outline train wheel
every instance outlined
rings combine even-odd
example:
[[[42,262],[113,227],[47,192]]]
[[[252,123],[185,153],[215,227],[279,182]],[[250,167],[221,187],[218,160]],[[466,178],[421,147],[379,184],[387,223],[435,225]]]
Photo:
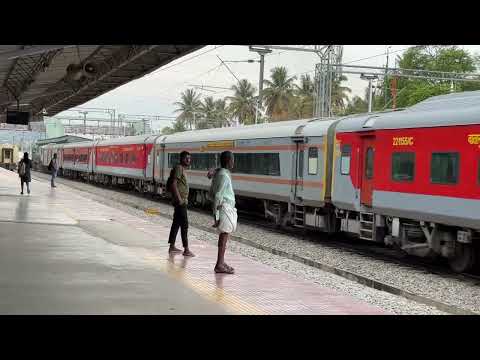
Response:
[[[474,247],[470,244],[466,244],[457,242],[455,245],[455,255],[449,261],[450,268],[454,271],[459,273],[469,271],[474,266],[475,262],[475,254]]]

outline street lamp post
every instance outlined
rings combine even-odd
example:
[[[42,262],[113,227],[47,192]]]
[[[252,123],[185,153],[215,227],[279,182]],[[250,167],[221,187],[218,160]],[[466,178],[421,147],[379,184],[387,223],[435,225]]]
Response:
[[[361,74],[361,79],[370,81],[369,82],[369,93],[368,108],[368,112],[371,113],[372,111],[372,81],[378,79],[378,76],[376,75],[369,75]]]
[[[88,113],[88,111],[80,111],[78,112],[84,115],[84,135],[86,135],[86,117]]]

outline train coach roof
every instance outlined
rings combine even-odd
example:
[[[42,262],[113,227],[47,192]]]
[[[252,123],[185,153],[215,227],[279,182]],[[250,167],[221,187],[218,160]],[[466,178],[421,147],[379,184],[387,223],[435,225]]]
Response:
[[[303,131],[303,135],[307,137],[320,136],[324,136],[326,135],[331,124],[339,120],[337,119],[327,119],[323,120],[318,120],[309,122],[305,127]]]
[[[66,144],[62,144],[63,146],[61,147],[65,149],[68,148],[78,148],[91,147],[96,143],[93,141],[84,141],[86,142],[72,143]]]
[[[391,129],[414,128],[447,126],[480,124],[480,91],[473,91],[436,96],[423,101],[413,106],[400,111],[355,115],[342,118],[337,126],[336,131],[341,132],[366,131],[381,129]]]
[[[113,139],[104,140],[100,141],[95,145],[99,146],[122,145],[138,144],[149,143],[153,143],[156,138],[160,136],[158,135],[139,135],[135,136],[129,136]]]
[[[265,138],[269,138],[290,137],[298,135],[296,132],[297,128],[308,123],[312,119],[304,119],[300,120],[286,121],[271,123],[267,123],[255,125],[199,130],[182,132],[159,138],[163,143],[176,143],[199,142],[229,140]]]

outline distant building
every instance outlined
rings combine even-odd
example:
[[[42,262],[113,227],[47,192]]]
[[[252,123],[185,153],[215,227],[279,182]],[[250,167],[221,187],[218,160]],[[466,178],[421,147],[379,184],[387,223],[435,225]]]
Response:
[[[59,119],[52,117],[44,117],[44,122],[46,130],[46,138],[55,138],[60,137],[65,135],[65,129],[61,119]]]

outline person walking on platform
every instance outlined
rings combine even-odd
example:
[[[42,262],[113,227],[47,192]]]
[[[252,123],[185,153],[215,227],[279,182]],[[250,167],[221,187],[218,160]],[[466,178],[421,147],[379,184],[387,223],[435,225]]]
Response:
[[[57,175],[58,167],[57,159],[57,155],[58,154],[54,153],[52,158],[48,167],[48,169],[51,173],[51,187],[54,188],[56,187],[54,180]]]
[[[167,188],[172,194],[172,203],[174,207],[174,215],[168,241],[170,245],[169,250],[170,253],[181,252],[181,250],[175,247],[175,243],[179,228],[181,229],[182,246],[184,247],[183,256],[196,256],[189,250],[188,239],[188,220],[187,209],[189,192],[189,188],[186,176],[185,171],[191,164],[191,156],[189,152],[184,151],[180,153],[180,163],[173,168],[167,183]]]
[[[228,151],[223,151],[220,157],[221,168],[215,173],[211,186],[210,192],[213,199],[213,211],[215,226],[219,232],[218,251],[217,261],[214,270],[217,273],[221,273],[234,274],[234,268],[226,264],[224,260],[227,242],[229,235],[235,231],[237,226],[237,212],[235,206],[235,195],[233,189],[230,171],[234,168],[234,157],[232,152]]]
[[[29,159],[27,151],[26,153],[25,151],[24,156],[20,162],[19,161],[18,171],[21,182],[21,193],[23,196],[24,190],[24,183],[26,183],[27,191],[28,195],[30,192],[29,184],[31,181],[31,175],[32,161]]]

